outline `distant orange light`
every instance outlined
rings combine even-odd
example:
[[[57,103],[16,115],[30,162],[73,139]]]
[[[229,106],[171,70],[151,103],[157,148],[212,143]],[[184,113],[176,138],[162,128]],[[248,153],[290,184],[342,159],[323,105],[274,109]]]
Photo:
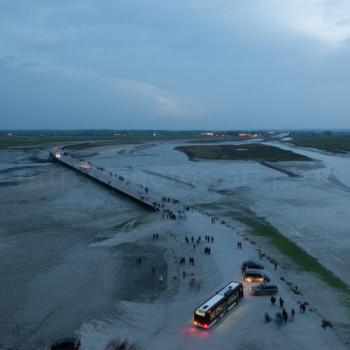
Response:
[[[199,323],[196,321],[194,321],[194,324],[197,325]]]
[[[87,165],[83,165],[84,168],[89,169],[91,167]]]
[[[204,328],[207,328],[209,326],[206,324],[204,324]]]

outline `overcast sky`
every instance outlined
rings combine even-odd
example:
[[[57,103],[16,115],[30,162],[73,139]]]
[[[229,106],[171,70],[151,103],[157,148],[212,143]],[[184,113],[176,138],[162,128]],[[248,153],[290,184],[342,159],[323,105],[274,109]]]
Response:
[[[350,0],[344,0],[142,0],[0,0],[0,129],[60,128],[65,129],[98,128],[121,129],[213,129],[217,130],[254,129],[350,128]]]

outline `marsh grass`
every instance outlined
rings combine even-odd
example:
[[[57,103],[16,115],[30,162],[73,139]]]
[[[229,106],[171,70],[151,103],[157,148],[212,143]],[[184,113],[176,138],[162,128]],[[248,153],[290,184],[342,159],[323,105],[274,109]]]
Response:
[[[300,135],[294,136],[291,142],[297,146],[307,147],[325,150],[330,152],[339,153],[343,153],[350,152],[350,135],[338,134],[326,136],[327,135],[321,135]]]
[[[212,159],[243,160],[266,161],[274,162],[281,161],[310,161],[311,158],[286,150],[276,147],[255,143],[253,144],[227,145],[212,145],[190,146],[186,146],[176,147],[175,149],[183,152],[191,159]]]
[[[306,251],[284,236],[274,227],[263,218],[259,217],[253,217],[245,215],[241,215],[238,219],[253,229],[252,234],[258,236],[268,238],[270,244],[274,246],[290,258],[305,271],[311,272],[317,275],[330,286],[340,290],[349,294],[349,287],[330,271],[319,263],[316,259],[307,253]]]

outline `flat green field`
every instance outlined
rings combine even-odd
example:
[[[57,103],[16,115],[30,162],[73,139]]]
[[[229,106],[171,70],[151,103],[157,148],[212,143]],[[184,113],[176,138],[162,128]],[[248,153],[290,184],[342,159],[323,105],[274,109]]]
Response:
[[[292,142],[297,146],[314,148],[324,150],[335,153],[343,153],[350,152],[350,135],[344,134],[337,134],[335,135],[328,135],[330,136],[322,135],[300,135],[294,136]]]
[[[25,135],[21,136],[17,135],[9,136],[0,136],[0,149],[4,149],[12,147],[27,147],[41,145],[55,145],[81,142],[92,143],[99,142],[134,143],[165,140],[199,139],[206,140],[197,133],[177,132],[169,132],[157,133],[155,137],[152,132],[145,132],[139,131],[134,134],[122,135],[109,135],[105,134],[101,135],[85,135],[82,133],[67,132],[55,135]]]
[[[216,159],[239,160],[271,161],[307,161],[312,160],[305,156],[297,154],[293,152],[281,149],[276,147],[255,143],[254,144],[234,145],[216,145],[194,146],[185,146],[177,147],[176,149],[183,152],[191,159]]]

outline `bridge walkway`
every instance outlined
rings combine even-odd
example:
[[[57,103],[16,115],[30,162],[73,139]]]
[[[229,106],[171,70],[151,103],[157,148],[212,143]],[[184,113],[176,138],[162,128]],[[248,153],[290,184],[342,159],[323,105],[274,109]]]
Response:
[[[152,189],[152,190],[140,184],[129,181],[122,176],[119,176],[115,173],[107,169],[103,168],[83,159],[70,154],[62,148],[54,147],[50,151],[50,153],[55,159],[76,170],[108,186],[157,211],[161,212],[169,218],[173,219],[178,218],[185,218],[185,206],[181,205],[177,200],[163,196]]]

